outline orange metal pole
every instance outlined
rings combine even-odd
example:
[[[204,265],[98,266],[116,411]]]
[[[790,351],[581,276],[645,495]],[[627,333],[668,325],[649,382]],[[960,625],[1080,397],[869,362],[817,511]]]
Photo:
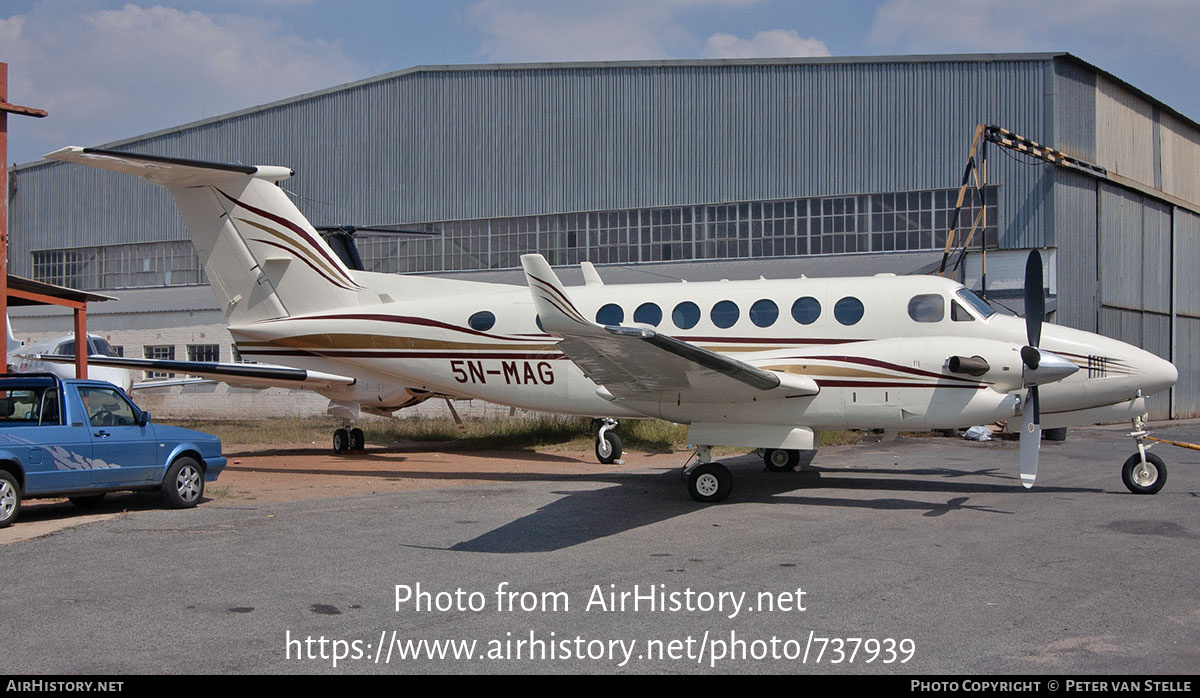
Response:
[[[3,191],[0,195],[0,314],[7,318],[8,312],[8,269],[7,265],[8,245],[8,222],[7,203],[9,196],[9,190],[7,157],[7,116],[9,112],[34,117],[44,117],[48,114],[43,110],[10,104],[7,100],[7,64],[0,61],[0,170],[3,174],[0,179]],[[7,372],[7,361],[0,371],[0,376]]]

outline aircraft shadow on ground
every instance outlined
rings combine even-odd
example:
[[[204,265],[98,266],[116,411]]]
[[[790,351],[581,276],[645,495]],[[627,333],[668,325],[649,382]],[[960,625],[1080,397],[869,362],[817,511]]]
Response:
[[[292,448],[269,448],[240,451],[227,451],[223,454],[230,459],[239,458],[290,456],[325,456],[344,459],[350,462],[357,461],[380,462],[405,462],[407,454],[424,456],[432,454],[452,456],[455,450],[433,450],[427,445],[420,448],[398,448],[384,447],[372,448],[362,451],[350,451],[340,454],[332,454],[329,448],[312,446],[299,446]],[[487,458],[506,460],[518,460],[524,462],[574,463],[581,462],[579,458],[530,450],[509,450],[487,451]],[[258,468],[227,466],[227,469],[262,470]],[[469,450],[462,453],[475,453]],[[343,472],[339,470],[331,472]]]
[[[850,471],[815,468],[794,473],[756,472],[753,464],[734,464],[735,484],[732,496],[724,505],[706,505],[692,501],[684,489],[678,470],[657,474],[630,473],[607,476],[554,476],[554,481],[611,482],[616,486],[583,491],[565,491],[562,498],[512,522],[449,548],[455,551],[499,553],[545,552],[562,549],[696,512],[700,507],[745,504],[773,504],[919,512],[925,517],[939,517],[955,511],[983,515],[1013,515],[990,504],[971,504],[971,495],[1025,493],[1015,477],[1010,484],[967,482],[960,477],[978,475],[996,477],[987,471],[973,473],[942,469]],[[940,502],[896,497],[871,498],[824,496],[838,491],[861,492],[920,492],[953,495]],[[1041,487],[1042,494],[1099,493],[1103,490],[1084,488]],[[863,472],[885,472],[892,477],[862,477]],[[820,491],[809,496],[802,490]]]

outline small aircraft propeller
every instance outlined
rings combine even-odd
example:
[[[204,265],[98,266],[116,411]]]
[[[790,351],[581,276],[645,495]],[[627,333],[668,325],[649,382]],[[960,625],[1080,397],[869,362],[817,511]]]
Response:
[[[1045,305],[1041,254],[1035,249],[1030,252],[1026,266],[1024,291],[1025,313],[1028,345],[1021,349],[1021,357],[1026,369],[1025,373],[1028,378],[1036,380],[1034,373],[1040,368],[1042,355],[1038,348],[1045,311]],[[1022,430],[1020,436],[1020,470],[1023,487],[1032,488],[1036,477],[1041,438],[1040,405],[1037,382],[1023,381],[1028,388],[1023,410]]]

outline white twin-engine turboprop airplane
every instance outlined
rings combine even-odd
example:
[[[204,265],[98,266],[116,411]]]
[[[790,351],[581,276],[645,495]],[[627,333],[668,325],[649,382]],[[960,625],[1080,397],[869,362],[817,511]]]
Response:
[[[465,396],[535,410],[604,418],[597,436],[597,456],[608,462],[620,455],[614,418],[659,418],[687,424],[700,458],[683,472],[691,495],[699,501],[721,501],[731,492],[732,477],[709,453],[716,444],[760,448],[770,469],[792,469],[818,445],[814,433],[823,429],[938,429],[1021,418],[1021,479],[1027,488],[1035,479],[1041,428],[1133,419],[1139,448],[1122,469],[1125,483],[1134,492],[1156,492],[1165,481],[1165,466],[1143,446],[1144,396],[1169,388],[1178,377],[1174,365],[1140,349],[1103,336],[1043,323],[1042,266],[1035,251],[1027,268],[1026,320],[999,314],[962,284],[929,275],[606,286],[586,263],[587,286],[565,289],[541,254],[521,257],[529,287],[366,272],[347,268],[276,183],[293,175],[287,168],[240,166],[71,147],[51,153],[48,158],[140,176],[171,190],[242,355],[276,367],[125,360],[121,365],[183,371],[230,380],[311,388],[331,398],[331,411],[354,419],[360,406],[385,415],[433,395]],[[361,430],[335,433],[335,444],[362,447]]]

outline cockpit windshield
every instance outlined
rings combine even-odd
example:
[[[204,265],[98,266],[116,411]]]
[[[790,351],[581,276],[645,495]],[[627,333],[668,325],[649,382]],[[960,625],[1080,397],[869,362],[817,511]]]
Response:
[[[117,353],[106,339],[99,337],[89,337],[90,354],[94,356],[96,355],[110,357],[116,357]]]
[[[981,318],[986,319],[998,312],[993,308],[983,299],[969,289],[964,287],[957,291],[956,295],[973,309]]]

